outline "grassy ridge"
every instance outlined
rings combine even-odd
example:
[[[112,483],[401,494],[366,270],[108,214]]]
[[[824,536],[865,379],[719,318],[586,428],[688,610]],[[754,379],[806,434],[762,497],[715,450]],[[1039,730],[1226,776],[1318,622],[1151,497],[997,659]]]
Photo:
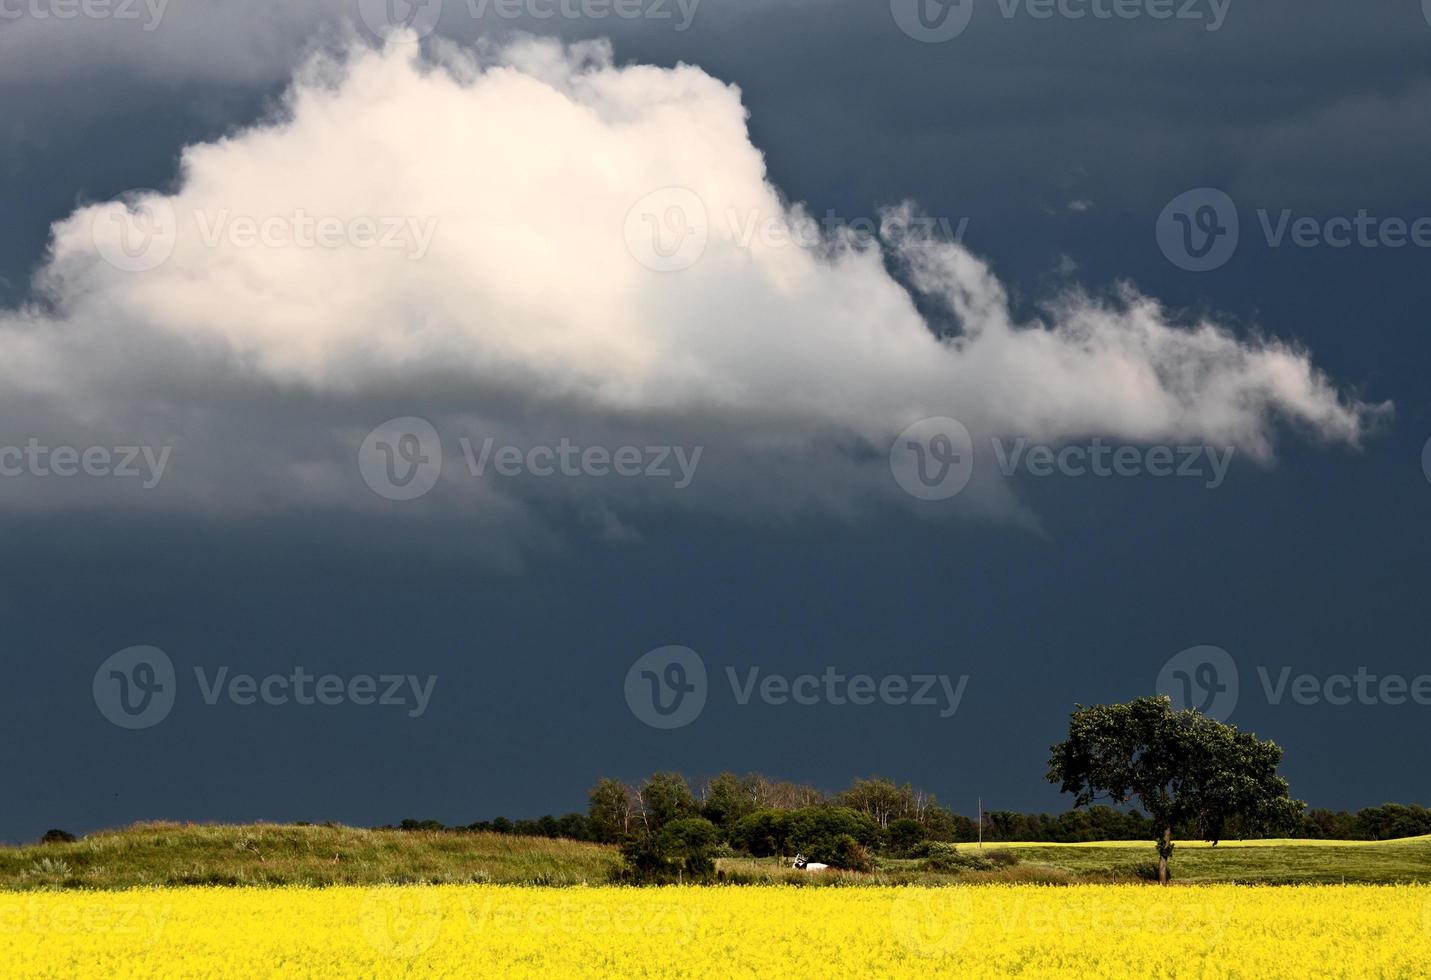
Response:
[[[1202,841],[1177,844],[1172,861],[1174,880],[1186,882],[1239,882],[1269,884],[1308,883],[1382,883],[1431,881],[1431,835],[1385,842],[1283,840],[1223,842],[1214,847]],[[1109,842],[1085,844],[998,844],[1014,850],[1026,863],[1056,867],[1076,874],[1094,872],[1127,872],[1149,861],[1154,852],[1149,842]]]
[[[77,843],[0,848],[0,889],[115,888],[191,885],[306,885],[481,882],[546,885],[596,884],[605,882],[620,862],[615,848],[605,845],[487,833],[368,830],[337,826],[253,825],[232,826],[152,823],[92,834]],[[1176,882],[1315,883],[1337,882],[1376,883],[1431,881],[1431,836],[1384,842],[1309,841],[1301,840],[1178,844],[1172,863]],[[1108,842],[1085,844],[990,844],[989,849],[1013,849],[1023,863],[996,871],[945,873],[924,870],[918,860],[884,859],[875,874],[794,872],[776,859],[727,858],[718,862],[722,870],[738,881],[816,884],[935,884],[1027,881],[1057,883],[1135,880],[1135,870],[1152,862],[1155,851],[1151,842]]]
[[[97,888],[190,885],[304,885],[479,882],[556,885],[604,882],[618,862],[615,849],[596,844],[495,834],[370,830],[337,826],[253,825],[232,826],[152,823],[92,834],[75,843],[0,849],[0,889]]]
[[[1232,849],[1254,848],[1317,847],[1345,848],[1350,847],[1384,847],[1388,845],[1400,845],[1431,844],[1431,834],[1390,841],[1364,840],[1313,840],[1294,838],[1272,839],[1234,840],[1223,841],[1216,844],[1205,841],[1178,842],[1177,847],[1183,849],[1215,848]],[[1045,842],[1003,842],[991,843],[986,846],[1004,849],[1016,849],[1039,848],[1146,849],[1150,843],[1146,841],[1115,841],[1060,843]],[[972,844],[960,844],[961,849],[977,846]]]

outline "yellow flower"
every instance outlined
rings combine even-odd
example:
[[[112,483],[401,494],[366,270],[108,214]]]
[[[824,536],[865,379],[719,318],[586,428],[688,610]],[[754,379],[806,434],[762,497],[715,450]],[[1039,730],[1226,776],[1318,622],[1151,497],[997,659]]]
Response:
[[[569,887],[462,886],[304,889],[204,888],[118,892],[11,893],[0,895],[0,969],[6,977],[239,977],[297,975],[317,977],[484,976],[555,978],[624,976],[685,977],[1008,975],[1078,978],[1144,976],[1431,976],[1431,886],[1293,886],[1289,887],[1100,885],[1059,887],[1026,885],[925,888],[675,887],[663,888]]]

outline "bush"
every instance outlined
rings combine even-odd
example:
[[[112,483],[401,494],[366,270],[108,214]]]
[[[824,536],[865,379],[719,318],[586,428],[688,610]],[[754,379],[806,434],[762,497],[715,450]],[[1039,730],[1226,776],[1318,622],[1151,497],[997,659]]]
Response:
[[[719,832],[713,823],[701,816],[674,820],[665,825],[658,836],[659,848],[668,861],[677,862],[685,876],[692,879],[702,879],[710,877],[715,869],[713,854],[719,840]]]
[[[714,855],[720,834],[714,824],[700,816],[671,820],[656,834],[647,834],[627,840],[620,848],[626,866],[617,875],[618,880],[632,883],[649,884],[676,881],[684,882],[709,880],[715,873]]]
[[[910,858],[927,858],[937,851],[952,848],[951,844],[926,840],[920,842],[908,849],[904,856]]]
[[[848,870],[863,872],[871,872],[875,870],[874,863],[867,849],[851,836],[843,835],[836,839],[832,852],[813,859],[829,864],[833,867]]]
[[[925,860],[921,866],[922,870],[946,872],[987,871],[1019,864],[1019,858],[1010,850],[958,850],[952,845],[932,843],[925,847]]]
[[[902,818],[891,822],[885,832],[886,847],[890,853],[900,856],[906,855],[915,847],[925,840],[926,834],[925,828],[916,821],[909,818]]]
[[[847,858],[847,852],[841,850],[841,838],[849,837],[867,851],[879,840],[879,828],[865,815],[845,807],[810,807],[796,810],[765,810],[757,811],[737,821],[730,835],[730,845],[754,856],[763,857],[803,853],[812,860],[837,866]]]
[[[41,840],[41,844],[66,843],[73,843],[77,840],[76,836],[69,832],[62,829],[53,828],[46,831]]]
[[[1136,866],[1133,870],[1134,875],[1140,880],[1147,881],[1154,883],[1159,883],[1159,865],[1155,862],[1149,862]],[[1173,875],[1170,861],[1168,872],[1168,880],[1171,882]]]
[[[409,818],[401,820],[398,829],[405,831],[439,831],[445,829],[443,824],[438,821],[429,819],[423,820]]]

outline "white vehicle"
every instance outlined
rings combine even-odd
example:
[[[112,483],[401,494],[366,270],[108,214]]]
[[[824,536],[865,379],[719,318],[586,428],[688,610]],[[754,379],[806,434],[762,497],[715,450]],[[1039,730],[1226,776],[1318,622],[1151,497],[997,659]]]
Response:
[[[829,869],[829,865],[821,863],[816,863],[810,862],[801,854],[797,854],[792,865],[793,869],[808,871],[821,871]]]

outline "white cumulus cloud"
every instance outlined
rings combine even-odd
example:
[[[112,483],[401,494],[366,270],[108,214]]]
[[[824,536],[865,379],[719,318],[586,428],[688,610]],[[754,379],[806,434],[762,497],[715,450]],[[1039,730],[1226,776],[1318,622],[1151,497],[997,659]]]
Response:
[[[877,240],[835,230],[811,236],[802,209],[781,198],[749,133],[740,91],[694,66],[617,65],[607,44],[525,41],[489,49],[359,44],[311,60],[296,76],[282,113],[216,142],[187,147],[171,189],[81,208],[55,226],[34,306],[0,312],[0,446],[38,437],[56,445],[173,445],[166,483],[147,496],[98,481],[0,480],[0,502],[12,506],[109,506],[116,500],[219,510],[389,507],[359,480],[354,456],[367,431],[390,416],[422,415],[441,432],[447,459],[439,489],[418,508],[458,507],[500,526],[537,528],[545,506],[574,507],[617,538],[638,533],[640,507],[659,505],[779,513],[809,508],[854,515],[873,501],[902,499],[883,458],[895,434],[924,416],[954,416],[976,435],[1053,442],[1096,435],[1133,442],[1204,440],[1269,462],[1281,430],[1355,445],[1378,410],[1340,391],[1298,348],[1203,321],[1184,323],[1129,286],[1110,298],[1072,290],[1045,303],[1037,320],[1018,320],[996,273],[962,245],[926,234],[911,204],[886,211]],[[637,479],[478,480],[466,475],[459,438],[510,442],[706,446],[701,470],[688,488]],[[979,473],[962,507],[1009,512],[1008,488]],[[933,309],[956,328],[936,329],[921,311]]]

